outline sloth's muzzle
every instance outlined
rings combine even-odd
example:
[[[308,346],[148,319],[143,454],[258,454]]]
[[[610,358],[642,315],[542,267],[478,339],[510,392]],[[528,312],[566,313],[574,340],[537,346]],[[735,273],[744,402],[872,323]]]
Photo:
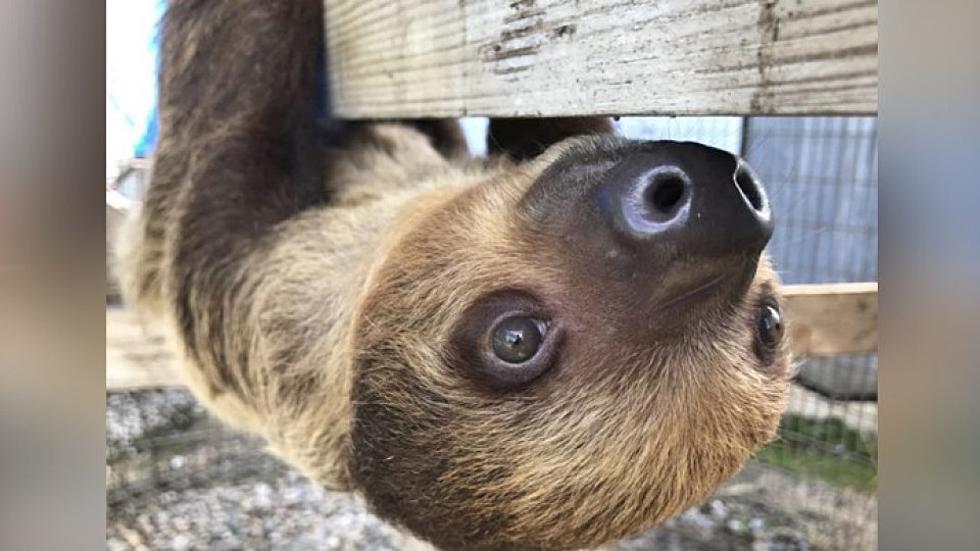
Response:
[[[600,293],[612,316],[624,316],[616,312],[629,312],[623,319],[656,319],[657,327],[666,327],[690,313],[695,303],[712,305],[741,300],[754,275],[761,254],[772,234],[773,218],[767,193],[750,167],[739,156],[697,143],[664,141],[639,142],[613,138],[599,140],[566,150],[540,175],[522,201],[540,233],[550,236],[547,246],[557,247],[573,274],[571,297]]]
[[[742,160],[727,152],[695,142],[646,142],[638,149],[630,152],[607,173],[595,190],[599,211],[603,220],[620,241],[641,254],[646,249],[678,248],[692,255],[715,257],[732,255],[758,255],[770,238],[773,225],[769,202],[763,187],[749,166]]]

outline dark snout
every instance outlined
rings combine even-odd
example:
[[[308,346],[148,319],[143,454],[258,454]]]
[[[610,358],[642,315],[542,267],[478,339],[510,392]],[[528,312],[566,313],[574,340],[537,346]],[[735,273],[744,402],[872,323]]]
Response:
[[[623,318],[623,323],[636,325],[636,320],[655,320],[658,328],[681,324],[684,312],[694,312],[694,304],[720,305],[742,299],[757,269],[759,258],[773,231],[773,222],[769,201],[762,185],[746,162],[730,153],[700,144],[664,141],[641,142],[611,138],[586,142],[565,151],[540,176],[524,198],[523,205],[535,225],[534,233],[542,238],[541,246],[556,251],[568,275],[569,302],[590,295],[607,307],[606,319]],[[672,313],[663,313],[668,304]]]
[[[658,255],[671,249],[684,250],[688,255],[716,257],[732,255],[756,255],[764,248],[772,233],[772,217],[768,199],[761,183],[746,163],[730,153],[700,144],[687,142],[650,142],[629,153],[606,173],[597,187],[595,197],[601,218],[620,242],[642,256],[645,252]]]

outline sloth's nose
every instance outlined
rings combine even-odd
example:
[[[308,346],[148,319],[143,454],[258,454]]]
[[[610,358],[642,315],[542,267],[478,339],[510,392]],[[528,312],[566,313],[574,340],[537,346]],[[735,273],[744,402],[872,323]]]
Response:
[[[606,174],[596,190],[599,210],[603,219],[620,241],[639,252],[648,249],[676,248],[690,254],[717,256],[739,253],[757,254],[763,249],[771,236],[773,224],[768,198],[761,183],[752,170],[743,160],[727,152],[697,143],[664,141],[646,143],[642,149],[632,151]]]

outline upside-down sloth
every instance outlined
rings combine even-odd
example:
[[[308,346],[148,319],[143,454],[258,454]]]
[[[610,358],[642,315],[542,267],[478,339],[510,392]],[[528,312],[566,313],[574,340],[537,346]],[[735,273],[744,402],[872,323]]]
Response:
[[[323,42],[321,0],[180,0],[172,2],[162,24],[159,139],[150,184],[122,261],[127,298],[169,326],[190,388],[223,420],[264,436],[273,451],[323,485],[361,492],[376,513],[443,549],[570,549],[594,546],[640,531],[701,500],[774,434],[787,390],[790,357],[782,336],[779,283],[763,250],[773,229],[769,203],[751,168],[734,155],[695,143],[631,141],[616,136],[608,119],[492,119],[488,138],[493,154],[485,159],[466,158],[459,128],[447,121],[317,123],[317,52]]]

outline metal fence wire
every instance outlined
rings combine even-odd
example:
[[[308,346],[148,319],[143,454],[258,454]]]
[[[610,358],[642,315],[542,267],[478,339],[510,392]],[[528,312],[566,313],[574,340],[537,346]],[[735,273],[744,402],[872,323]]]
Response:
[[[107,393],[107,549],[400,549],[404,542],[393,528],[373,517],[357,496],[323,490],[262,450],[262,441],[222,427],[183,389]],[[856,550],[877,548],[877,355],[851,355],[802,361],[777,440],[760,451],[755,460],[711,498],[652,531],[613,545],[617,549],[651,549]],[[766,184],[776,216],[776,229],[768,249],[785,284],[872,281],[877,279],[877,120],[872,117],[714,117],[710,118],[625,118],[619,121],[621,131],[629,137],[701,141],[739,153],[749,161]]]

